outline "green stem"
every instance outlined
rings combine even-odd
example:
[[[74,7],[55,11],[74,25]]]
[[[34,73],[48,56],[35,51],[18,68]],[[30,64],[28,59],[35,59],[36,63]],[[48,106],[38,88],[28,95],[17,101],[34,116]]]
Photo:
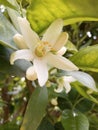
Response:
[[[72,110],[75,109],[76,105],[80,103],[84,98],[83,96],[82,98],[81,98],[75,102],[75,103],[72,108]]]
[[[79,40],[78,40],[77,44],[77,48],[79,48],[79,47],[84,40],[87,36],[86,34]]]

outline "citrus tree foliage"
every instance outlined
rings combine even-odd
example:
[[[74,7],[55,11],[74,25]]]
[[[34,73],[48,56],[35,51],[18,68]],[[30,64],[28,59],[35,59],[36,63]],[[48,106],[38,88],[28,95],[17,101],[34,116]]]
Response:
[[[0,130],[97,130],[98,128],[98,66],[98,12],[98,1],[90,0],[81,1],[81,0],[40,0],[0,0]],[[30,50],[32,46],[28,43],[29,47],[24,46],[25,42],[19,42],[21,38],[19,34],[22,34],[24,29],[27,35],[24,39],[29,39],[30,32],[26,32],[27,24],[23,24],[26,19],[30,24],[29,28],[37,33],[42,41],[42,46],[38,44],[35,50],[35,54],[42,58],[43,54],[43,50],[39,51],[44,46],[51,47],[47,42],[43,42],[44,35],[47,29],[54,22],[55,29],[58,28],[61,19],[63,19],[64,23],[62,30],[62,40],[61,38],[58,43],[60,47],[56,46],[57,51],[56,53],[53,49],[49,50],[52,56],[56,55],[60,63],[54,58],[54,61],[51,62],[51,66],[48,66],[48,78],[46,83],[45,81],[44,87],[38,79],[45,78],[43,69],[42,77],[38,77],[29,72],[35,79],[30,80],[27,75],[27,69],[33,66],[34,62],[28,60],[28,57],[23,59],[19,59],[15,57],[16,52],[22,49]],[[62,60],[59,58],[61,57],[66,60],[67,68],[75,67],[75,71],[65,71]],[[58,51],[61,46],[66,49],[61,55]],[[19,45],[17,45],[14,38],[18,32],[18,38]],[[42,72],[39,64],[39,70],[37,70],[37,74],[38,73]],[[32,34],[32,43],[30,44],[33,44],[34,38]],[[56,31],[51,29],[50,34]],[[62,43],[63,40],[66,40],[66,44]],[[23,20],[23,23],[18,21],[20,16],[20,21]],[[49,56],[47,56],[47,61],[52,59],[49,60]],[[15,58],[16,62],[11,60]],[[22,52],[18,57],[22,56]],[[32,56],[33,54],[33,49],[32,50]],[[28,56],[24,53],[25,56]],[[60,57],[58,57],[59,53]]]

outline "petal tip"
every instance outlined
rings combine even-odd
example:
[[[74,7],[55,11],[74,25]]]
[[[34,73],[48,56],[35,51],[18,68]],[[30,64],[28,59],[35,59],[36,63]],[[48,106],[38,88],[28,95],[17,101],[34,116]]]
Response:
[[[10,57],[10,64],[13,65],[14,63],[14,53],[12,53]]]

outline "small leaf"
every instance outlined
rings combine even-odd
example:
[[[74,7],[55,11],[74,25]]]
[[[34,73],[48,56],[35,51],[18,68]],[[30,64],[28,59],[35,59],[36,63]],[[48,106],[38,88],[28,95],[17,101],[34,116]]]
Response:
[[[9,47],[15,50],[16,50],[16,46],[14,42],[13,41],[13,37],[17,32],[15,29],[7,19],[1,12],[0,15],[0,44],[4,45],[5,46]]]
[[[81,69],[84,70],[89,71],[98,72],[98,45],[93,45],[95,46],[90,46],[81,50],[73,55],[70,59],[73,63]]]
[[[64,110],[62,114],[62,116],[61,121],[64,128],[64,130],[89,130],[89,123],[87,117],[83,114],[79,112],[68,110]]]
[[[50,23],[54,21],[55,19],[59,18],[63,18],[64,20],[65,25],[67,25],[78,22],[79,21],[98,21],[98,1],[90,0],[83,1],[79,0],[75,1],[71,0],[51,0],[53,1],[47,0],[31,0],[32,2],[27,10],[27,17],[30,22],[32,27],[36,32],[40,33],[48,27]],[[41,11],[41,15],[40,13]]]
[[[45,85],[43,88],[37,87],[39,88],[36,88],[34,92],[33,92],[29,102],[27,108],[23,122],[23,123],[20,130],[37,130],[38,127],[45,114],[45,110],[47,105],[48,99],[47,87],[46,89]]]

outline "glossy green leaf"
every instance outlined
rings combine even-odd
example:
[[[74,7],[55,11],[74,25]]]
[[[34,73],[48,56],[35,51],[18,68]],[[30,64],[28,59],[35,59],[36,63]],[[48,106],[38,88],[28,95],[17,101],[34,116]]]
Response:
[[[73,63],[77,65],[80,69],[88,71],[98,72],[98,45],[94,45],[96,46],[90,46],[81,50],[73,55],[70,59]]]
[[[48,99],[47,87],[46,89],[45,85],[43,88],[37,87],[39,88],[36,88],[34,92],[33,92],[29,102],[27,108],[24,118],[23,123],[20,130],[37,130],[38,127],[41,121],[45,115],[46,112],[45,111],[47,105]]]
[[[61,121],[64,128],[64,130],[89,130],[89,123],[87,117],[83,114],[79,112],[68,110],[64,110],[62,114],[62,116]]]
[[[6,0],[0,0],[0,4],[11,8],[15,10],[16,10],[16,7],[11,4],[11,3]]]
[[[79,1],[69,0],[51,0],[53,1],[47,0],[32,0],[32,2],[29,7],[27,11],[27,17],[30,22],[32,27],[35,31],[39,33],[46,29],[52,21],[53,21],[58,18],[63,18],[65,22],[65,25],[67,25],[80,21],[98,21],[98,1],[96,0],[88,0],[84,1],[78,0]]]
[[[0,44],[4,45],[5,46],[9,47],[15,50],[16,48],[15,43],[13,41],[13,37],[17,32],[13,26],[12,25],[2,13],[0,13]]]

